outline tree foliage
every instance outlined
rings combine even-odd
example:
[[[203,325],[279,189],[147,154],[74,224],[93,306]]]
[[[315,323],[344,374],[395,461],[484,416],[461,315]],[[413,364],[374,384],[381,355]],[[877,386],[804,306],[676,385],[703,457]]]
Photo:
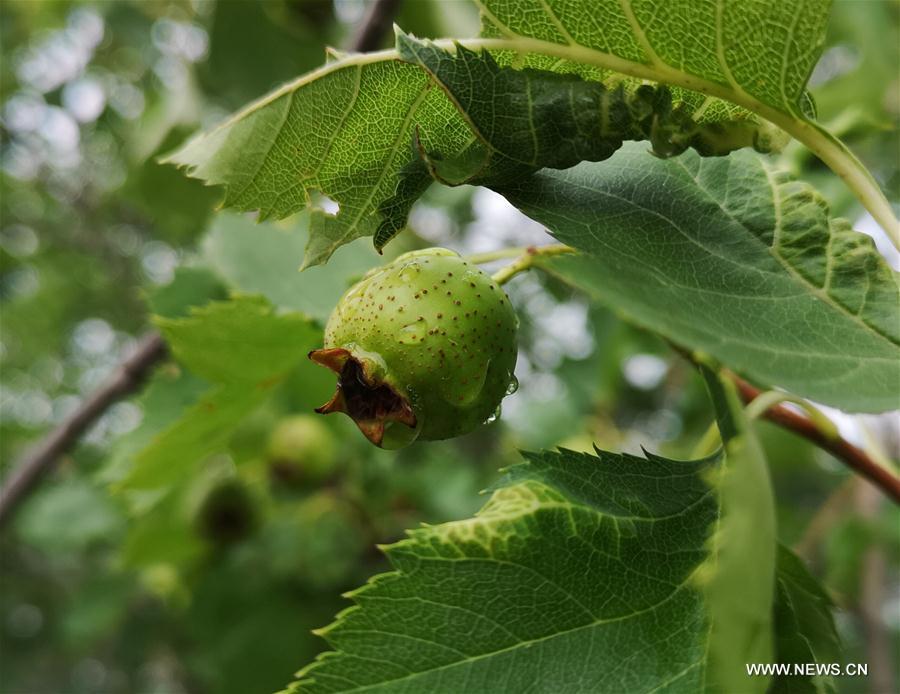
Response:
[[[895,198],[897,111],[885,94],[896,68],[898,14],[885,4],[869,13],[819,0],[747,2],[535,0],[406,3],[382,51],[323,51],[357,28],[351,5],[321,1],[108,3],[99,8],[11,0],[1,5],[4,59],[0,257],[3,459],[13,459],[112,371],[143,328],[161,332],[170,354],[140,393],[111,409],[3,533],[4,681],[11,690],[272,692],[401,691],[857,692],[866,682],[833,674],[749,677],[747,663],[866,663],[897,676],[862,639],[872,583],[859,580],[872,552],[883,560],[882,584],[897,577],[896,509],[868,501],[859,483],[820,449],[752,419],[737,395],[732,376],[848,413],[896,414],[900,384],[900,293],[889,244],[897,223],[878,182]],[[407,250],[446,245],[499,274],[519,315],[519,391],[506,398],[500,418],[463,437],[387,452],[370,447],[347,420],[309,414],[334,391],[334,376],[308,360],[340,295],[368,271]],[[865,452],[894,469],[876,442]]]

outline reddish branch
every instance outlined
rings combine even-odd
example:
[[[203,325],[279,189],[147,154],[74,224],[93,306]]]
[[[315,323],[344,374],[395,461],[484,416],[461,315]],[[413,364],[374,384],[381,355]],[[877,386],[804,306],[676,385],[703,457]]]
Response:
[[[874,460],[864,451],[840,437],[830,437],[820,431],[808,417],[779,404],[767,409],[763,415],[767,419],[809,440],[819,447],[829,452],[842,462],[875,485],[900,505],[900,477]],[[741,397],[746,404],[760,395],[761,391],[734,374],[729,374],[737,386]]]

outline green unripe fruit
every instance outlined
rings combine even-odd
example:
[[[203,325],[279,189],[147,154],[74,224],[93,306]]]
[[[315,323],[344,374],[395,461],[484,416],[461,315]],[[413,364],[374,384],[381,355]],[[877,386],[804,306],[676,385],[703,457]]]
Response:
[[[321,413],[346,412],[373,443],[386,448],[399,448],[416,440],[438,440],[465,434],[494,415],[503,397],[513,389],[518,320],[507,296],[491,277],[450,250],[434,248],[404,254],[391,263],[369,273],[340,299],[326,326],[324,348],[310,353],[310,358],[339,374],[338,388],[331,401],[316,411]]]
[[[212,544],[225,545],[236,543],[252,533],[257,523],[257,516],[254,501],[249,491],[240,481],[230,479],[220,483],[211,490],[203,500],[196,521],[198,532]]]
[[[304,482],[317,483],[324,480],[334,473],[337,463],[337,454],[334,436],[328,426],[312,415],[297,415],[281,419],[271,433],[267,448],[267,455],[273,475],[283,482]]]

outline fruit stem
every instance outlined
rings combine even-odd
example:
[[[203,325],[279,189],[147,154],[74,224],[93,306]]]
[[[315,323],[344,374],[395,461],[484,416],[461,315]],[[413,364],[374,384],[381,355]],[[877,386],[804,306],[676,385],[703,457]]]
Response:
[[[508,259],[517,257],[526,251],[526,247],[510,247],[482,253],[474,254],[465,257],[465,260],[471,263],[480,265],[490,263],[499,260]]]
[[[510,249],[470,257],[469,262],[481,263],[512,256],[514,251],[518,257],[513,262],[497,271],[492,277],[497,284],[502,285],[518,274],[531,268],[534,264],[537,257],[544,256],[552,256],[573,253],[577,250],[563,244],[554,244],[540,247],[532,246],[526,248]]]
[[[745,407],[746,414],[749,419],[757,419],[771,407],[784,402],[788,402],[798,406],[804,410],[815,427],[827,440],[832,441],[839,439],[839,433],[836,425],[822,412],[810,403],[802,399],[780,391],[768,391],[761,394]]]

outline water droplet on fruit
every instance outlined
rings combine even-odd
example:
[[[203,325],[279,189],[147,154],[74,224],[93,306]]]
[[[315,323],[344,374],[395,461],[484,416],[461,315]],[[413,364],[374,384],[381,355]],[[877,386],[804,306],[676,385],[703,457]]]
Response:
[[[442,380],[449,380],[443,396],[445,401],[457,407],[467,407],[480,397],[484,388],[490,363],[489,359],[479,366],[472,365],[464,370],[448,370],[447,374],[442,376]],[[477,367],[477,371],[472,370]]]
[[[511,379],[505,391],[506,395],[512,395],[518,390],[519,384],[518,380],[515,375],[511,375]]]
[[[501,407],[499,404],[494,411],[484,422],[484,424],[490,424],[496,421],[500,418],[501,414]]]

